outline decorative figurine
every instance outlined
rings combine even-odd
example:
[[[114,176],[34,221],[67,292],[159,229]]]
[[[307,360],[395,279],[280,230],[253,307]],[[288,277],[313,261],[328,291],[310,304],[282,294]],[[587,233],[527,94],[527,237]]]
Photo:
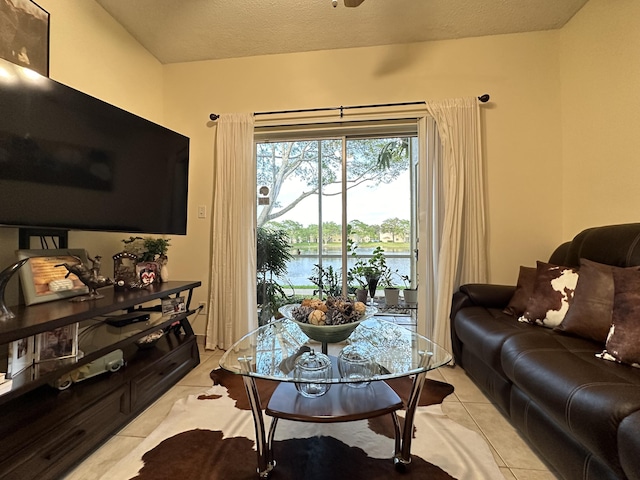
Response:
[[[14,318],[15,318],[15,314],[6,306],[4,299],[6,285],[14,273],[20,269],[28,260],[28,257],[15,263],[8,267],[0,273],[0,321],[8,320]]]
[[[92,263],[92,268],[90,269],[83,265],[80,258],[73,256],[80,262],[77,264],[72,264],[64,263],[56,265],[56,267],[64,266],[68,272],[65,278],[66,278],[72,273],[76,275],[81,282],[89,288],[89,295],[71,298],[71,301],[77,302],[79,301],[94,300],[105,297],[98,293],[97,289],[114,284],[112,280],[104,276],[100,275],[100,262],[101,256],[97,256],[93,259],[88,256]]]

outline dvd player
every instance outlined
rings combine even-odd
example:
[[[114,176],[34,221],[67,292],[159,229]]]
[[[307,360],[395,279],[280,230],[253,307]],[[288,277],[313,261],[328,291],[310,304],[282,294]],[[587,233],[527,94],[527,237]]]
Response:
[[[150,316],[149,313],[135,312],[131,312],[120,315],[107,317],[105,321],[107,324],[118,327],[122,327],[131,324],[135,323],[149,320]]]

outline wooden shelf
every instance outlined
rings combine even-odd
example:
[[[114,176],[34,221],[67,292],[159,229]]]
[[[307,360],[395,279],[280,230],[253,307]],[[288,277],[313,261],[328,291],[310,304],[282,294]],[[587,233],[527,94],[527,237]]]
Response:
[[[57,364],[50,372],[34,378],[32,372],[24,372],[24,382],[17,376],[12,390],[0,397],[0,478],[31,479],[56,479],[96,448],[114,432],[130,421],[200,362],[196,339],[188,319],[193,310],[173,316],[153,315],[149,322],[142,322],[122,327],[113,327],[96,318],[115,312],[128,311],[166,297],[188,291],[190,301],[192,289],[200,286],[201,282],[167,282],[148,289],[125,292],[104,289],[100,291],[106,298],[88,302],[72,302],[62,300],[26,307],[11,307],[17,318],[0,325],[0,343],[6,343],[77,322],[94,323],[91,339],[80,339],[80,349],[86,349],[84,357],[74,362]],[[63,374],[99,358],[116,349],[123,350],[125,366],[116,372],[108,372],[74,384],[68,390],[60,391],[47,384]],[[167,332],[152,349],[139,349],[134,341],[160,328]]]
[[[105,298],[81,302],[75,302],[68,299],[27,306],[21,305],[9,307],[14,314],[15,318],[0,322],[0,344],[6,343],[60,327],[72,323],[79,322],[108,314],[118,310],[127,310],[143,303],[177,294],[200,286],[201,282],[172,281],[153,285],[145,289],[126,291],[117,291],[109,286],[98,291]]]

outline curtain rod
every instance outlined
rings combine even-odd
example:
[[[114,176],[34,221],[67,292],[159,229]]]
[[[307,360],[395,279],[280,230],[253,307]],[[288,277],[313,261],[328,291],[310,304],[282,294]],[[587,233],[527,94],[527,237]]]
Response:
[[[344,110],[351,109],[372,108],[401,106],[426,104],[425,100],[416,102],[405,102],[399,103],[377,104],[333,107],[328,107],[308,109],[286,110],[276,111],[254,112],[254,116],[264,115],[298,113],[315,112],[324,111],[339,110],[341,119],[343,116]],[[478,100],[483,103],[489,102],[490,94],[484,94],[478,97]],[[210,120],[215,121],[221,116],[212,112],[209,116]]]

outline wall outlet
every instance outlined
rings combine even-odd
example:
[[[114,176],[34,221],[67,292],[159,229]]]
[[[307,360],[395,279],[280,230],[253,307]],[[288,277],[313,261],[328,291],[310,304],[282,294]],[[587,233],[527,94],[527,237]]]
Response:
[[[200,311],[200,315],[205,315],[207,314],[206,309],[206,302],[199,302],[198,305],[200,307],[202,307]]]

